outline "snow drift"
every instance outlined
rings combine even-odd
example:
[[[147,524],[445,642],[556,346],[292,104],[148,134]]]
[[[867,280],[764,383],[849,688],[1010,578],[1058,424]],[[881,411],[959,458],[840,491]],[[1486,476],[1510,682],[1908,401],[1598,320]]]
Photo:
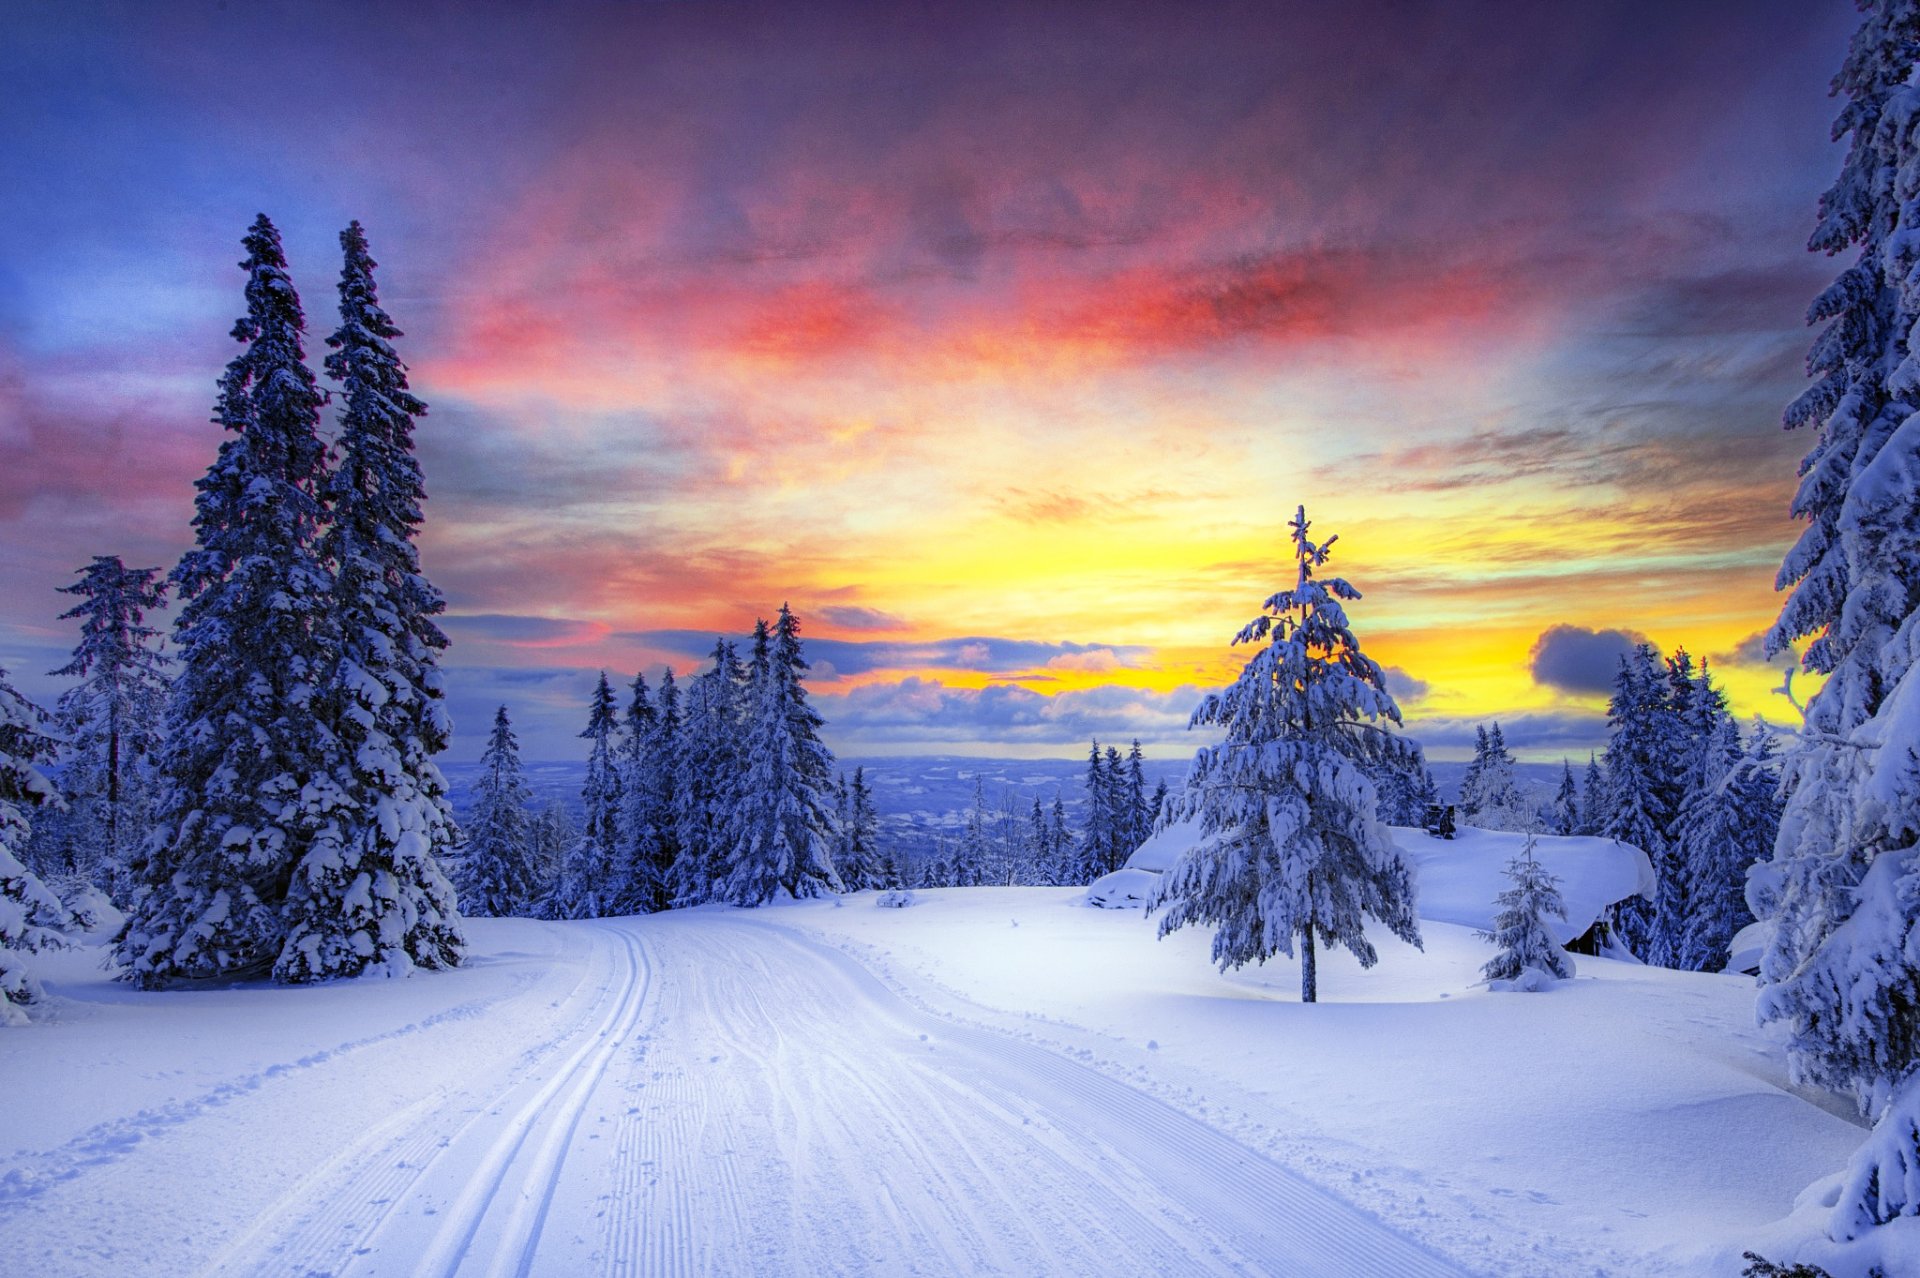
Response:
[[[1462,827],[1453,840],[1437,839],[1419,828],[1390,827],[1393,840],[1417,870],[1418,917],[1485,930],[1492,926],[1498,894],[1507,886],[1503,867],[1523,850],[1527,835]],[[1557,879],[1569,913],[1566,922],[1552,918],[1548,923],[1562,945],[1585,933],[1609,907],[1636,894],[1652,899],[1656,884],[1650,859],[1641,849],[1606,838],[1540,835],[1535,836],[1535,856]],[[1143,906],[1158,876],[1200,836],[1198,822],[1179,822],[1159,830],[1136,850],[1125,867],[1097,880],[1088,889],[1088,902],[1111,909]]]

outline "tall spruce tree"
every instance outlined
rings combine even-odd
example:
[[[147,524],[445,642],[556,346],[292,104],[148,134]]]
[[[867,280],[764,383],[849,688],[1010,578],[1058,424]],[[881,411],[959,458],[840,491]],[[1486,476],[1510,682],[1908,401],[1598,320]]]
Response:
[[[621,782],[615,748],[618,720],[615,700],[604,670],[590,698],[588,726],[578,735],[591,742],[586,774],[581,793],[584,817],[576,840],[564,854],[545,908],[548,917],[566,919],[595,918],[613,913],[624,886],[620,876],[620,833]]]
[[[1549,810],[1549,828],[1551,833],[1562,836],[1572,835],[1578,832],[1580,821],[1580,807],[1578,790],[1569,760],[1563,759],[1563,773]]]
[[[740,792],[744,765],[745,700],[750,679],[730,640],[716,639],[712,667],[693,679],[686,699],[674,793],[674,825],[677,847],[669,878],[675,906],[697,905],[720,896],[727,880],[728,821]]]
[[[51,757],[54,743],[44,730],[44,714],[12,688],[4,669],[0,669],[0,1025],[25,1023],[27,1006],[39,1000],[42,991],[32,969],[35,955],[65,944],[60,930],[69,922],[66,909],[40,879],[21,860],[30,832],[29,812],[60,806],[59,793],[36,766]]]
[[[1126,758],[1125,798],[1126,826],[1122,852],[1122,861],[1142,844],[1151,832],[1150,799],[1144,776],[1144,759],[1140,741],[1136,738],[1132,742]]]
[[[680,761],[684,746],[684,718],[678,685],[670,668],[663,671],[656,698],[656,713],[651,727],[652,738],[647,750],[647,769],[641,781],[646,790],[648,809],[653,826],[652,866],[660,891],[656,904],[659,909],[670,908],[678,895],[673,872],[680,858],[677,788],[680,775]]]
[[[135,887],[115,951],[128,979],[150,987],[181,979],[263,974],[275,965],[287,935],[284,909],[289,885],[308,847],[317,807],[338,797],[316,794],[336,745],[316,701],[337,644],[332,577],[317,552],[326,451],[318,432],[322,393],[305,361],[303,316],[275,227],[261,214],[244,239],[247,311],[231,332],[244,349],[221,377],[214,419],[229,435],[197,489],[194,545],[171,575],[181,604],[173,636],[180,668],[169,695],[165,752],[157,776],[153,831],[130,868]]]
[[[796,898],[843,890],[832,860],[835,833],[832,800],[832,754],[817,735],[824,722],[808,703],[803,680],[809,667],[802,654],[798,620],[784,603],[774,630],[758,710],[751,728],[743,788],[730,824],[731,850],[726,896],[734,905],[762,905],[782,889]]]
[[[671,904],[669,877],[672,854],[663,837],[663,827],[672,817],[662,806],[658,774],[662,769],[660,712],[655,705],[643,675],[637,672],[632,682],[620,740],[621,803],[619,824],[621,876],[624,885],[615,902],[617,913],[637,913],[661,911]]]
[[[337,643],[317,701],[329,727],[330,773],[309,787],[317,820],[287,892],[287,937],[275,966],[276,978],[291,982],[452,967],[465,949],[453,887],[440,864],[458,840],[446,784],[432,758],[446,748],[452,731],[437,657],[449,644],[434,618],[445,610],[444,599],[423,573],[414,540],[423,521],[424,479],[414,454],[414,425],[427,408],[409,389],[405,366],[391,344],[401,333],[379,303],[367,239],[357,220],[339,236],[345,259],[339,285],[340,326],[327,340],[326,368],[345,401],[338,436],[339,461],[324,488],[330,518],[318,547],[334,574],[332,633]]]
[[[1225,739],[1196,753],[1177,812],[1200,821],[1202,837],[1163,874],[1149,906],[1163,909],[1161,936],[1188,924],[1214,923],[1213,958],[1223,969],[1300,949],[1303,1003],[1317,1000],[1316,945],[1343,945],[1366,967],[1378,961],[1363,924],[1371,916],[1408,943],[1419,945],[1414,872],[1377,818],[1378,795],[1368,774],[1385,752],[1405,750],[1404,741],[1385,727],[1401,719],[1379,665],[1361,653],[1342,604],[1361,596],[1345,579],[1314,576],[1327,561],[1336,537],[1315,544],[1303,506],[1291,522],[1296,582],[1265,600],[1264,610],[1236,635],[1235,644],[1267,643],[1248,660],[1232,687],[1203,699],[1191,722],[1220,725]]]
[[[1462,785],[1461,800],[1461,821],[1465,824],[1488,830],[1517,831],[1528,829],[1533,823],[1533,814],[1516,777],[1516,763],[1506,744],[1501,726],[1496,722],[1488,729],[1477,729],[1475,754]]]
[[[540,885],[536,870],[531,797],[506,705],[499,706],[487,746],[480,759],[480,775],[474,786],[472,817],[459,867],[458,884],[462,909],[469,915],[501,917],[529,911],[540,894]]]
[[[58,701],[54,719],[64,739],[60,773],[67,810],[63,823],[64,872],[83,875],[102,887],[115,887],[144,838],[153,767],[159,755],[169,676],[167,661],[159,648],[159,632],[145,623],[146,612],[163,605],[165,589],[157,568],[127,569],[118,556],[95,556],[74,584],[58,588],[82,600],[60,618],[81,620],[81,638],[68,663],[51,673],[79,680]]]
[[[967,813],[961,836],[955,848],[952,860],[952,883],[956,886],[977,886],[987,880],[989,854],[988,814],[983,779],[976,774],[972,801]]]
[[[1786,411],[1787,428],[1815,427],[1791,511],[1808,525],[1784,560],[1776,585],[1791,592],[1767,641],[1775,653],[1806,640],[1802,666],[1827,678],[1807,706],[1805,728],[1785,762],[1789,796],[1767,875],[1774,938],[1761,963],[1760,1016],[1785,1024],[1793,1077],[1851,1095],[1876,1129],[1851,1164],[1828,1225],[1834,1239],[1849,1239],[1896,1217],[1920,1215],[1920,1038],[1915,1029],[1916,990],[1920,988],[1920,675],[1920,354],[1920,244],[1920,92],[1913,80],[1920,49],[1920,10],[1909,0],[1870,3],[1832,90],[1846,99],[1834,131],[1851,139],[1839,178],[1823,197],[1811,248],[1833,255],[1858,248],[1859,256],[1813,304],[1808,320],[1823,325],[1807,362],[1815,382]]]
[[[1112,800],[1113,788],[1105,757],[1096,738],[1090,745],[1085,783],[1086,805],[1081,837],[1078,847],[1079,859],[1073,882],[1087,883],[1119,867],[1113,855],[1118,842],[1115,830],[1117,817]]]
[[[1620,661],[1609,706],[1610,739],[1605,752],[1607,809],[1600,834],[1647,852],[1658,878],[1670,860],[1666,834],[1674,814],[1667,804],[1667,771],[1671,764],[1663,704],[1665,684],[1657,668],[1655,649],[1643,643]],[[1616,908],[1615,923],[1622,941],[1637,955],[1648,959],[1653,945],[1654,908],[1636,896]]]
[[[1580,813],[1579,823],[1573,832],[1580,835],[1592,836],[1601,834],[1607,821],[1609,806],[1605,777],[1597,756],[1591,753],[1589,763],[1582,777]]]
[[[879,848],[879,820],[870,785],[864,775],[864,767],[856,767],[850,787],[850,821],[846,834],[847,859],[841,873],[848,890],[891,888],[898,886],[896,869],[893,882],[888,882]]]
[[[1770,853],[1779,827],[1778,773],[1772,762],[1775,738],[1764,726],[1757,726],[1750,743],[1743,743],[1736,722],[1729,716],[1720,717],[1695,770],[1696,782],[1682,805],[1675,842],[1676,856],[1686,875],[1688,909],[1673,956],[1675,966],[1691,970],[1719,970],[1726,964],[1731,937],[1755,918],[1745,901],[1748,868]]]

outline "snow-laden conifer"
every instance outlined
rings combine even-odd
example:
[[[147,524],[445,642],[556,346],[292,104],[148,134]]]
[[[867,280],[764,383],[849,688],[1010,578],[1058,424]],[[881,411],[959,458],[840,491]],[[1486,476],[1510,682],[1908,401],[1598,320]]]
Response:
[[[1477,934],[1499,947],[1499,953],[1483,967],[1483,976],[1498,988],[1538,991],[1554,980],[1570,979],[1574,973],[1573,960],[1554,937],[1546,919],[1567,919],[1565,903],[1558,889],[1558,880],[1534,857],[1535,841],[1530,833],[1521,853],[1508,862],[1505,871],[1512,886],[1497,895],[1498,912],[1491,931]]]
[[[1368,774],[1386,752],[1405,751],[1405,741],[1384,725],[1401,719],[1380,667],[1360,651],[1342,605],[1360,594],[1343,579],[1313,575],[1325,564],[1336,538],[1315,544],[1302,506],[1291,523],[1296,582],[1265,600],[1264,611],[1237,634],[1235,644],[1268,642],[1249,659],[1232,687],[1204,698],[1192,723],[1220,725],[1225,739],[1196,753],[1175,813],[1200,821],[1202,835],[1161,877],[1150,906],[1163,909],[1161,936],[1188,924],[1214,924],[1213,959],[1224,969],[1301,949],[1303,1002],[1316,1000],[1315,951],[1319,943],[1344,946],[1366,967],[1378,960],[1363,924],[1371,916],[1405,941],[1419,946],[1413,870],[1377,818],[1377,794]]]
[[[1078,884],[1088,883],[1120,867],[1120,861],[1117,857],[1119,842],[1116,832],[1117,816],[1113,802],[1113,786],[1099,742],[1095,739],[1090,744],[1085,782],[1086,807],[1077,848],[1078,858],[1071,881]]]
[[[594,918],[611,914],[621,890],[619,821],[621,782],[615,748],[618,720],[615,700],[606,673],[602,671],[590,700],[588,726],[578,735],[591,742],[586,777],[581,790],[583,820],[573,845],[564,852],[544,909],[546,917],[562,919]]]
[[[671,855],[665,827],[671,823],[671,812],[664,807],[660,773],[669,763],[659,754],[663,743],[660,717],[642,673],[634,675],[619,746],[621,781],[619,829],[623,887],[615,902],[617,913],[637,913],[661,911],[671,905],[670,871]]]
[[[544,915],[565,858],[578,842],[578,822],[568,805],[558,800],[550,800],[539,807],[533,814],[530,832],[531,859],[535,880],[541,887],[540,894],[533,904],[532,912]]]
[[[731,851],[725,897],[736,906],[762,905],[782,889],[795,897],[810,897],[843,890],[832,857],[835,835],[832,790],[832,754],[817,735],[824,722],[809,704],[803,681],[808,665],[802,654],[798,620],[784,603],[774,630],[759,705],[751,726],[745,775],[729,828]]]
[[[1603,829],[1610,809],[1605,777],[1597,756],[1590,753],[1589,763],[1582,776],[1581,789],[1580,819],[1574,833],[1585,836],[1599,835]]]
[[[686,695],[673,801],[676,854],[668,876],[675,906],[697,905],[718,897],[727,877],[727,824],[740,790],[744,759],[745,698],[749,677],[730,641],[717,639],[711,667],[692,680]]]
[[[1598,833],[1647,852],[1658,878],[1670,863],[1667,833],[1674,814],[1670,806],[1671,739],[1664,709],[1664,680],[1656,664],[1657,653],[1644,643],[1620,661],[1609,706],[1610,737],[1605,753],[1606,815]],[[1622,941],[1639,957],[1649,958],[1653,941],[1655,910],[1638,895],[1616,907],[1615,922]]]
[[[41,989],[31,969],[35,955],[65,943],[61,931],[69,922],[66,908],[38,877],[23,864],[21,856],[30,834],[30,811],[60,806],[59,793],[36,766],[51,756],[54,742],[45,733],[43,713],[13,689],[4,669],[0,669],[0,1026],[25,1022],[27,1006],[40,999]]]
[[[340,388],[339,461],[324,487],[329,519],[318,548],[334,575],[331,660],[317,702],[327,724],[329,774],[312,779],[305,798],[313,828],[287,893],[285,941],[275,966],[276,978],[292,982],[453,967],[465,950],[454,890],[441,864],[459,837],[435,755],[446,749],[452,730],[437,656],[449,643],[433,618],[445,610],[444,599],[423,573],[414,539],[423,520],[424,479],[414,454],[414,425],[427,406],[410,392],[405,366],[391,343],[401,333],[380,304],[365,232],[356,220],[341,235],[340,326],[328,339],[327,371]]]
[[[1563,773],[1548,812],[1550,833],[1563,836],[1572,835],[1578,831],[1580,823],[1580,806],[1578,788],[1571,769],[1570,761],[1563,759]]]
[[[53,715],[63,741],[59,774],[67,808],[62,820],[63,872],[83,876],[102,888],[116,888],[145,835],[152,774],[162,746],[161,732],[170,674],[158,631],[145,623],[146,612],[162,606],[165,590],[158,568],[126,568],[118,556],[95,556],[74,584],[58,588],[82,600],[60,618],[81,620],[81,637],[68,663],[51,673],[80,681],[60,697]]]
[[[856,767],[849,788],[849,814],[845,837],[846,858],[839,871],[848,890],[874,889],[897,886],[897,867],[894,872],[895,882],[889,883],[879,848],[879,819],[871,788],[864,774],[864,767]]]
[[[954,886],[977,886],[987,880],[989,853],[988,815],[983,779],[976,774],[972,801],[967,813],[960,838],[955,846],[951,864],[951,881]]]
[[[480,758],[480,774],[474,785],[472,811],[457,880],[462,911],[469,915],[499,917],[529,912],[541,892],[534,861],[531,797],[506,705],[499,706],[488,743]]]
[[[1127,754],[1124,793],[1126,818],[1122,862],[1147,839],[1152,830],[1150,799],[1144,776],[1144,758],[1140,740],[1134,739]]]
[[[1462,785],[1460,823],[1488,830],[1517,831],[1528,829],[1533,823],[1534,814],[1516,778],[1516,763],[1505,742],[1502,727],[1496,722],[1489,729],[1477,729],[1475,754]]]
[[[1835,255],[1857,247],[1860,255],[1812,305],[1809,322],[1824,324],[1807,362],[1815,381],[1786,411],[1788,428],[1815,427],[1791,510],[1807,526],[1783,563],[1776,585],[1791,592],[1767,641],[1773,653],[1805,641],[1802,666],[1827,678],[1806,707],[1805,728],[1785,762],[1788,799],[1759,902],[1774,921],[1773,940],[1761,963],[1761,1018],[1785,1023],[1792,1075],[1851,1095],[1877,1128],[1852,1164],[1828,1225],[1842,1240],[1897,1217],[1920,1215],[1920,1021],[1920,738],[1920,435],[1920,332],[1920,88],[1913,82],[1920,41],[1920,9],[1910,0],[1881,0],[1869,6],[1832,90],[1846,99],[1834,131],[1850,140],[1839,178],[1823,197],[1811,247]]]
[[[231,333],[245,348],[222,375],[214,420],[230,433],[197,490],[194,545],[171,575],[181,604],[173,635],[179,669],[168,699],[165,753],[156,780],[153,831],[130,867],[135,886],[116,951],[128,978],[151,987],[179,979],[266,973],[285,941],[284,896],[311,834],[313,787],[334,747],[314,700],[335,652],[332,578],[316,552],[326,451],[317,432],[322,395],[304,357],[304,319],[274,225],[262,214],[246,236],[247,312]]]
[[[1682,807],[1677,826],[1676,855],[1686,877],[1688,910],[1672,957],[1674,966],[1690,970],[1718,970],[1724,966],[1732,937],[1755,918],[1745,900],[1749,868],[1770,853],[1779,826],[1778,776],[1772,761],[1774,737],[1763,725],[1756,728],[1751,744],[1743,743],[1736,722],[1729,716],[1720,717],[1695,770],[1696,780]]]

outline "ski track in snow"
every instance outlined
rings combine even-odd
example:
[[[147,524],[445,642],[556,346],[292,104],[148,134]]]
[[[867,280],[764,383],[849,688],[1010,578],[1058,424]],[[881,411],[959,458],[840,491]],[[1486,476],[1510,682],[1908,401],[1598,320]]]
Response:
[[[527,1275],[1232,1273],[1417,1277],[1458,1274],[1454,1266],[1212,1127],[1113,1077],[1047,1048],[981,1027],[960,1026],[912,1007],[846,953],[742,914],[707,910],[576,925],[592,949],[561,999],[559,1019],[516,1016],[516,997],[488,1012],[501,1034],[535,1033],[505,1064],[465,1071],[363,1130],[341,1124],[340,1142],[197,1271],[213,1276],[505,1278]],[[313,1062],[377,1090],[380,1078],[342,1045]],[[516,992],[545,999],[553,987]]]

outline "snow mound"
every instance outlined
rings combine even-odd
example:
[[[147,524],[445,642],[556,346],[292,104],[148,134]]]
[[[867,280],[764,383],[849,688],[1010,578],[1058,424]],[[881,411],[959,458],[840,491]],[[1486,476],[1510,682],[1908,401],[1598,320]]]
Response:
[[[1452,841],[1436,838],[1419,829],[1392,827],[1392,837],[1418,871],[1418,914],[1422,919],[1452,923],[1483,930],[1490,929],[1496,912],[1495,897],[1508,886],[1504,871],[1508,862],[1522,853],[1527,835],[1462,827]],[[1593,837],[1536,835],[1534,855],[1556,878],[1567,909],[1567,920],[1547,919],[1548,926],[1563,945],[1585,933],[1611,905],[1637,894],[1652,899],[1656,884],[1650,860],[1643,850],[1609,839]]]
[[[1771,943],[1776,927],[1775,919],[1762,919],[1749,924],[1734,935],[1729,942],[1729,955],[1724,971],[1736,973],[1758,973],[1763,954]]]
[[[1389,827],[1393,840],[1416,868],[1419,918],[1490,930],[1496,911],[1495,899],[1508,885],[1504,867],[1525,848],[1526,834],[1461,827],[1452,840],[1438,839],[1417,828]],[[1548,925],[1562,945],[1584,934],[1613,904],[1638,894],[1652,899],[1656,884],[1650,860],[1643,850],[1607,838],[1539,835],[1535,837],[1535,856],[1557,879],[1568,911],[1568,920],[1550,919]],[[1121,869],[1096,880],[1088,889],[1087,902],[1108,908],[1143,907],[1161,873],[1200,836],[1197,820],[1166,825],[1140,846]]]
[[[1160,873],[1131,865],[1103,876],[1090,885],[1087,892],[1088,904],[1104,908],[1136,908],[1145,906],[1159,878]]]
[[[1176,822],[1165,826],[1153,834],[1135,850],[1126,863],[1126,868],[1157,873],[1167,870],[1176,858],[1198,838],[1198,825],[1191,822]]]

